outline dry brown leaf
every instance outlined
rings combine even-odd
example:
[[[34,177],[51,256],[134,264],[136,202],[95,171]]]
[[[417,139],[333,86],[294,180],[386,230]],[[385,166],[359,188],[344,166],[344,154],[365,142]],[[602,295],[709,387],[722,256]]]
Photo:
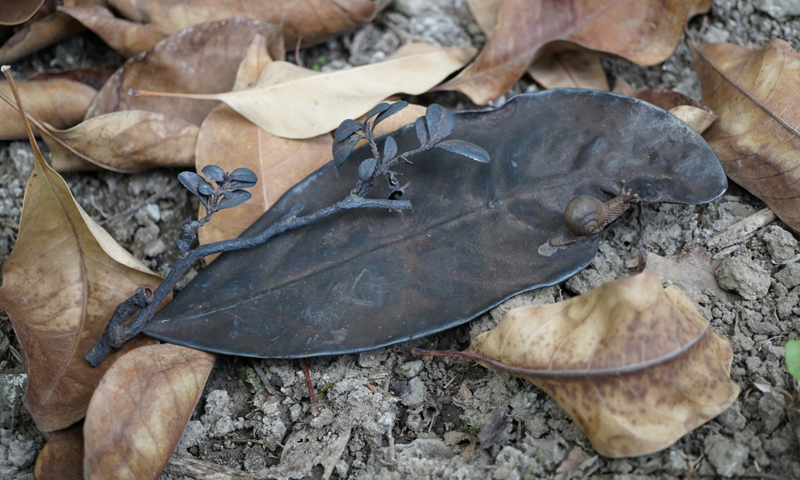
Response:
[[[17,86],[21,95],[26,101],[26,108],[32,115],[61,129],[71,127],[81,121],[94,97],[98,93],[95,89],[78,82],[62,79],[40,81],[18,81]],[[20,116],[16,109],[0,101],[0,138],[6,139],[19,138],[25,138],[27,135]],[[7,96],[11,96],[11,91],[7,83],[2,83],[0,87],[0,91]]]
[[[688,105],[680,105],[670,109],[669,112],[691,127],[696,131],[701,134],[710,127],[710,126],[718,117],[714,114],[704,109],[695,107]]]
[[[106,373],[91,400],[84,425],[85,449],[83,466],[86,479],[131,480],[156,479],[170,458],[190,418],[214,363],[215,355],[168,343],[138,348],[119,359]]]
[[[624,457],[648,454],[668,447],[688,432],[724,411],[737,397],[740,389],[729,377],[732,354],[731,342],[711,330],[708,323],[678,287],[663,289],[656,273],[649,272],[614,281],[588,293],[557,304],[525,307],[509,311],[495,329],[479,336],[466,352],[451,355],[471,358],[490,368],[503,370],[526,379],[549,394],[565,410],[588,437],[597,452],[607,457]]]
[[[66,183],[44,160],[34,140],[32,133],[28,131],[34,155],[33,172],[26,188],[16,245],[2,267],[2,284],[0,288],[0,308],[8,314],[23,350],[29,377],[24,403],[41,431],[51,431],[69,426],[83,417],[93,391],[105,371],[121,355],[144,343],[153,343],[153,339],[141,339],[119,351],[114,351],[95,369],[83,357],[99,339],[114,309],[140,286],[155,288],[161,280],[115,242],[113,238],[87,215],[72,196]]]
[[[58,80],[70,80],[85,84],[98,91],[116,70],[108,65],[97,65],[84,68],[79,67],[61,70],[47,70],[37,71],[24,80],[31,81]]]
[[[83,441],[83,423],[81,422],[66,429],[55,431],[49,437],[37,458],[34,470],[34,477],[38,480],[83,480],[83,458],[84,454]]]
[[[59,11],[64,13],[75,19],[100,37],[110,46],[125,57],[131,57],[148,50],[170,35],[153,27],[127,21],[116,17],[104,6],[94,5],[86,7],[59,7]]]
[[[661,89],[646,89],[634,90],[632,86],[625,80],[621,77],[617,77],[615,86],[612,92],[619,94],[639,99],[657,106],[668,111],[676,107],[686,105],[698,108],[704,108],[703,104],[673,90]]]
[[[548,89],[557,88],[582,88],[606,91],[610,89],[607,77],[601,65],[600,56],[592,52],[578,51],[568,51],[564,52],[546,54],[531,64],[526,71],[537,83]]]
[[[84,30],[82,25],[67,15],[59,12],[55,12],[33,21],[24,26],[13,34],[0,49],[0,63],[9,64],[41,49],[55,44]]]
[[[229,92],[233,86],[237,69],[248,50],[255,35],[259,34],[266,38],[271,58],[284,58],[279,26],[247,19],[237,18],[198,25],[166,39],[144,54],[130,59],[119,69],[99,92],[87,113],[87,119],[116,111],[129,110],[144,110],[179,118],[199,126],[205,117],[219,103],[214,101],[196,101],[172,98],[131,97],[127,94],[130,89],[152,90],[172,92],[208,93]]]
[[[0,4],[0,25],[17,25],[23,23],[31,18],[37,12],[44,2],[44,0],[3,0]]]
[[[235,17],[245,17],[261,21],[284,25],[283,32],[288,46],[294,47],[298,35],[302,37],[303,46],[320,42],[338,35],[362,23],[370,21],[388,4],[388,0],[270,0],[194,0],[190,3],[185,0],[109,0],[109,4],[124,16],[133,21],[147,24],[168,33],[175,33],[188,27],[201,23]]]
[[[702,85],[704,102],[720,117],[705,133],[704,137],[720,159],[727,176],[761,199],[789,226],[800,232],[800,133],[797,126],[800,122],[800,111],[797,107],[797,93],[800,88],[800,55],[783,40],[773,39],[762,49],[749,49],[730,44],[695,45],[693,49],[694,62]]]
[[[133,110],[110,113],[89,119],[67,130],[60,130],[44,125],[50,135],[44,135],[43,139],[50,150],[52,168],[61,172],[94,169],[98,166],[110,170],[129,173],[159,167],[181,167],[188,168],[193,166],[197,138],[200,130],[197,126],[180,119],[157,113]]]
[[[456,77],[439,88],[441,90],[458,90],[469,96],[475,103],[484,104],[504,94],[523,74],[528,66],[544,52],[543,47],[554,42],[569,42],[586,49],[622,57],[642,65],[654,65],[668,58],[678,44],[688,18],[709,8],[712,0],[679,0],[668,2],[653,0],[578,0],[567,2],[560,0],[501,0],[495,31],[475,61]]]
[[[496,26],[500,3],[500,0],[467,0],[468,7],[474,19],[480,28],[488,38],[493,34]]]
[[[460,68],[474,55],[475,49],[470,46],[446,48],[420,43],[406,45],[382,62],[349,69],[320,73],[283,61],[272,62],[264,69],[255,87],[242,91],[208,95],[179,95],[186,98],[222,100],[243,116],[269,133],[285,138],[311,138],[334,130],[345,119],[358,117],[392,94],[398,93],[419,94],[428,90],[454,71]],[[154,95],[151,99],[160,100],[161,93],[147,92]]]

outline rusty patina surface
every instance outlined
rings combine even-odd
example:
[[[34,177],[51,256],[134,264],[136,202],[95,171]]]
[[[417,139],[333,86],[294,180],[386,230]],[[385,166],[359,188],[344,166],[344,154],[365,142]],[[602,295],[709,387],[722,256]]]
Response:
[[[259,357],[300,357],[358,352],[434,333],[469,321],[517,293],[559,283],[585,268],[596,255],[600,235],[591,236],[543,257],[536,250],[563,226],[562,216],[567,203],[579,193],[605,200],[619,192],[621,179],[645,202],[706,203],[720,196],[728,185],[718,159],[699,134],[670,114],[642,101],[607,93],[582,90],[555,90],[517,96],[496,111],[456,113],[456,129],[450,138],[472,141],[491,153],[491,163],[480,164],[437,149],[418,155],[399,180],[407,186],[404,197],[414,203],[412,212],[348,211],[276,238],[256,248],[221,255],[166,306],[147,327],[146,334],[163,340],[217,353]],[[342,199],[352,187],[358,165],[370,153],[361,148],[337,172],[330,163],[290,190],[274,207],[242,235],[251,237],[266,228],[297,203],[305,203],[307,213]],[[412,126],[393,134],[401,152],[419,145]]]

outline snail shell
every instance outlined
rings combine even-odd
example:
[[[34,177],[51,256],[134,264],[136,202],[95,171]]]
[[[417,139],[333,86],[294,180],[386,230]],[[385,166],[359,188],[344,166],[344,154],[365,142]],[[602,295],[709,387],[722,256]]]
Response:
[[[587,195],[578,195],[571,200],[566,207],[564,214],[564,222],[566,227],[573,235],[581,237],[585,236],[594,235],[604,224],[606,216],[606,205],[602,202],[594,197]]]

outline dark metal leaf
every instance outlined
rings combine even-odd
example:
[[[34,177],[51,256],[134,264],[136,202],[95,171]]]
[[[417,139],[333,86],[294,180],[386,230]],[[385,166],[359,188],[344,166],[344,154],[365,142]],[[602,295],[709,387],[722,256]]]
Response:
[[[191,192],[202,200],[204,201],[204,197],[213,194],[214,188],[204,179],[199,175],[193,172],[187,171],[179,173],[178,177],[179,181]],[[210,191],[210,193],[205,193]]]
[[[337,129],[334,135],[334,142],[341,142],[347,139],[354,133],[360,130],[362,130],[363,126],[362,124],[351,119],[347,119],[342,122]]]
[[[430,141],[434,143],[439,141],[450,135],[453,131],[455,124],[454,114],[449,110],[436,104],[432,104],[427,108],[425,117],[428,129],[429,137]]]
[[[374,172],[378,161],[374,158],[369,158],[362,162],[358,169],[358,176],[362,181],[366,181],[370,179]]]
[[[335,142],[332,151],[333,151],[334,165],[338,168],[348,157],[357,143],[361,138],[358,134],[353,134],[345,140],[341,142]]]
[[[244,190],[234,190],[232,191],[227,191],[222,193],[222,197],[219,202],[218,206],[219,210],[235,207],[243,203],[251,198],[253,196],[250,193]]]
[[[415,123],[415,129],[418,141],[419,141],[420,145],[424,145],[428,143],[429,139],[428,130],[427,131],[426,121],[425,117],[418,117]]]
[[[384,112],[379,115],[375,120],[374,125],[376,125],[387,118],[397,113],[407,107],[408,103],[405,101],[398,101],[393,103],[392,103],[390,107]]]
[[[473,143],[461,140],[454,139],[450,140],[444,140],[435,145],[435,147],[470,158],[481,163],[489,163],[490,159],[488,152],[484,149]]]
[[[391,104],[387,102],[382,102],[374,107],[366,114],[365,121],[377,115],[386,111],[390,108]]]
[[[485,165],[435,147],[414,157],[414,165],[401,167],[407,189],[403,198],[412,201],[413,210],[394,213],[376,210],[349,211],[287,233],[253,249],[222,254],[158,313],[145,332],[160,339],[218,353],[263,357],[300,357],[357,352],[422,336],[465,323],[517,293],[562,282],[592,262],[601,236],[589,237],[545,257],[536,250],[562,227],[565,205],[578,194],[588,194],[604,200],[610,192],[619,192],[621,179],[647,202],[702,203],[716,199],[728,186],[719,161],[700,135],[669,113],[638,100],[598,91],[558,89],[517,96],[495,111],[458,113],[451,138],[472,142],[487,150],[492,161]],[[242,236],[253,237],[284,215],[297,203],[306,203],[306,213],[325,207],[349,195],[360,163],[371,156],[369,147],[356,150],[338,171],[328,164],[292,189]],[[415,127],[408,126],[392,134],[402,153],[418,147]]]
[[[236,189],[251,188],[257,184],[258,178],[256,174],[252,170],[245,168],[236,168],[230,175],[229,189]]]
[[[223,169],[218,166],[214,165],[208,165],[202,169],[203,174],[209,179],[218,183],[222,182],[224,179],[224,175],[225,173]]]
[[[397,153],[398,149],[396,142],[392,136],[388,136],[385,141],[384,145],[383,156],[384,160],[394,158]]]
[[[213,195],[215,191],[214,187],[210,184],[204,181],[198,185],[198,191],[201,195],[208,196]]]

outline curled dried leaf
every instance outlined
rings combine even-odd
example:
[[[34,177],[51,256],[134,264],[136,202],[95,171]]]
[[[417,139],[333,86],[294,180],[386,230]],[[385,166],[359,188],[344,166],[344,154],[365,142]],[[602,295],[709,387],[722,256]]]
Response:
[[[84,452],[83,443],[83,423],[82,422],[68,428],[52,432],[37,458],[34,470],[34,477],[38,480],[83,480],[83,456]]]
[[[39,119],[50,124],[59,129],[68,128],[80,123],[97,92],[94,88],[75,81],[63,79],[53,79],[40,81],[17,81],[17,87],[21,95],[26,101],[26,108],[29,113]],[[0,101],[0,138],[8,139],[17,138],[25,138],[27,134],[17,109]],[[11,91],[7,84],[1,84],[0,91],[8,97],[12,96]]]
[[[89,406],[84,427],[85,439],[85,450],[83,466],[86,478],[99,479],[157,479],[172,454],[196,405],[214,362],[214,355],[170,344],[161,344],[140,348],[121,358],[109,369],[95,393]]]
[[[14,62],[30,54],[68,38],[84,30],[83,26],[69,16],[60,12],[54,12],[39,19],[35,19],[24,25],[11,36],[0,48],[0,63],[5,64]]]
[[[739,387],[729,378],[732,353],[730,341],[712,331],[708,323],[678,287],[664,289],[655,273],[650,272],[614,281],[584,295],[554,304],[519,308],[509,311],[495,329],[480,335],[465,352],[452,354],[473,359],[487,367],[502,370],[526,379],[548,393],[571,417],[591,441],[598,453],[612,458],[643,455],[667,448],[685,434],[724,411],[738,397]]]
[[[79,6],[71,7],[62,6],[57,9],[62,12],[77,20],[87,28],[100,37],[110,46],[125,57],[132,57],[148,50],[167,37],[167,33],[147,25],[132,22],[115,17],[108,9],[100,5]]]

